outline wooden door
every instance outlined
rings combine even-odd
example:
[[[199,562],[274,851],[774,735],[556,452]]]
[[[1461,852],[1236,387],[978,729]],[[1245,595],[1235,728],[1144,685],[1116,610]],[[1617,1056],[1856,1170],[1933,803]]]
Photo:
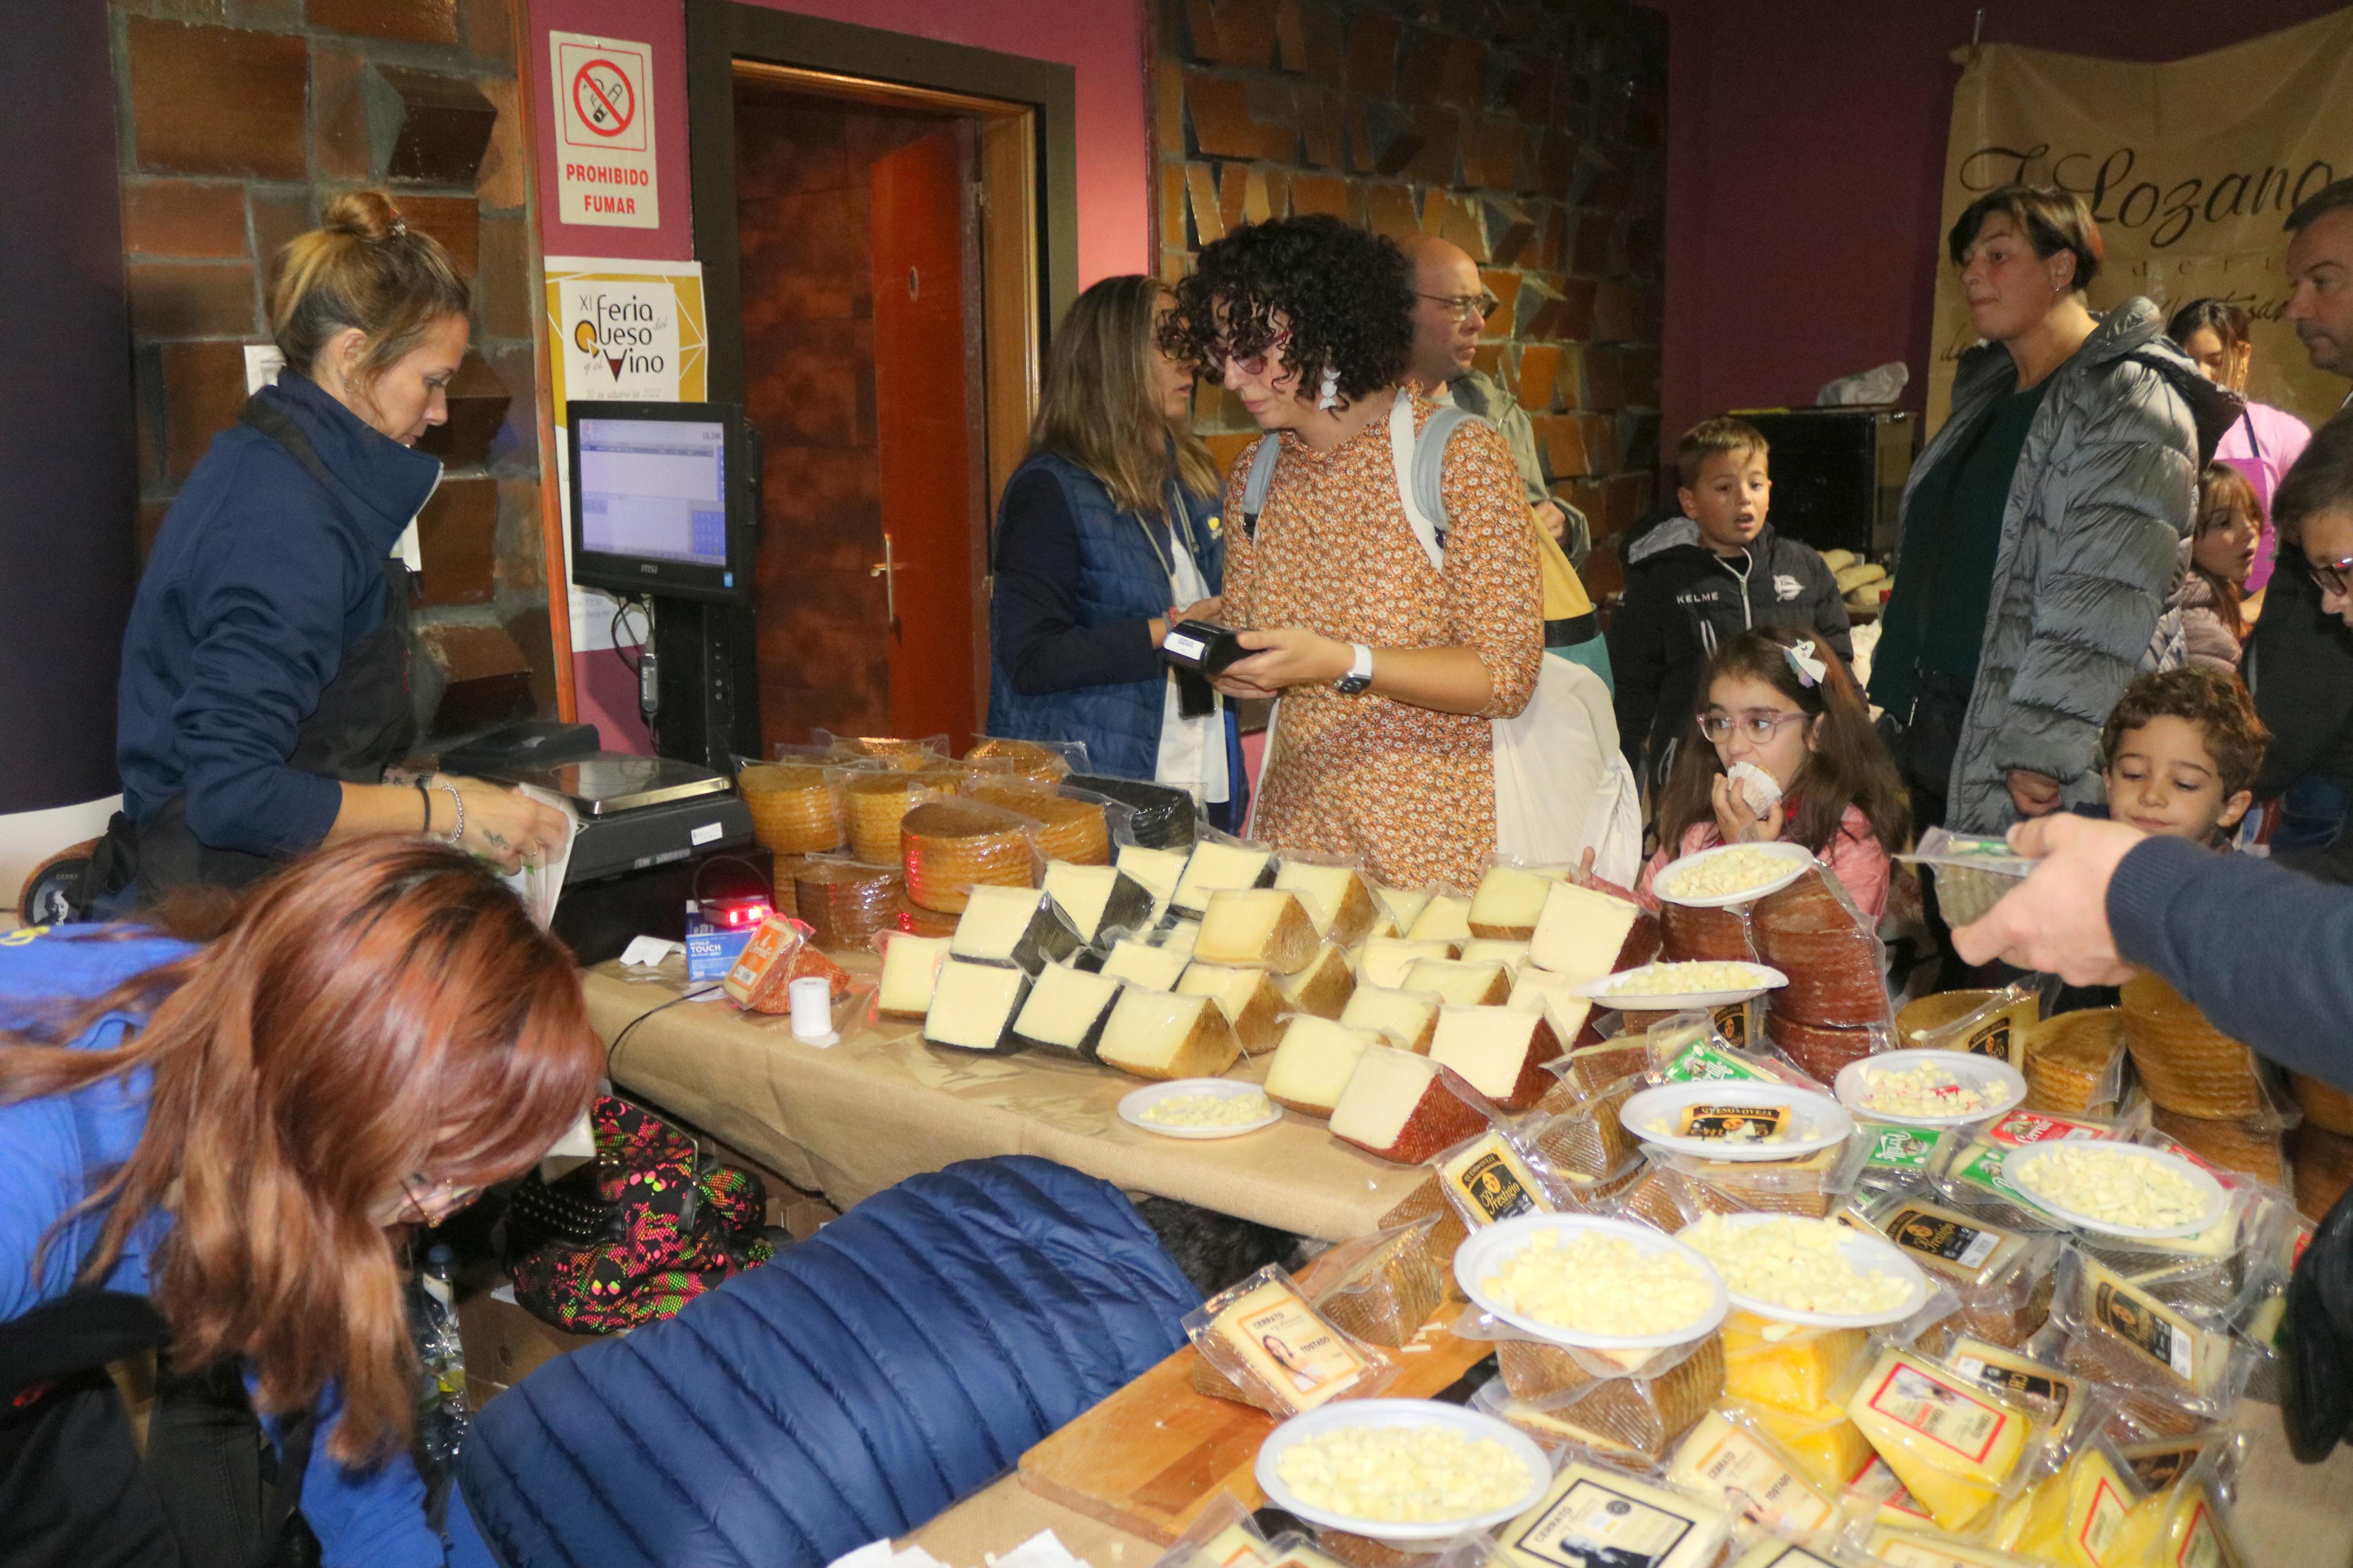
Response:
[[[878,158],[871,173],[872,325],[882,551],[872,566],[891,581],[888,645],[891,732],[910,738],[946,733],[959,752],[975,735],[975,525],[966,384],[963,149],[957,132],[948,128]]]

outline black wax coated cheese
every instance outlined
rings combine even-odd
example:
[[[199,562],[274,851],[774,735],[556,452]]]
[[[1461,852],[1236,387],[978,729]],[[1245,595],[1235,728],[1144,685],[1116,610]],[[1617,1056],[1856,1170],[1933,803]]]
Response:
[[[951,943],[951,955],[957,959],[1017,967],[1034,977],[1048,963],[1071,956],[1086,944],[1052,900],[1032,889],[976,888]],[[1010,927],[996,922],[1015,919],[1026,900],[1027,918],[1017,934],[1008,934]]]
[[[1065,788],[1096,795],[1134,808],[1128,825],[1133,842],[1147,847],[1176,850],[1187,849],[1196,837],[1196,807],[1190,792],[1148,782],[1104,775],[1072,773],[1062,782]]]

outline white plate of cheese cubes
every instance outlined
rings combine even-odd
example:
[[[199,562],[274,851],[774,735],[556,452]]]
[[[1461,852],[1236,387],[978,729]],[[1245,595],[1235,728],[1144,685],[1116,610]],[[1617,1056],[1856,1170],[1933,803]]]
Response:
[[[1936,1128],[1959,1127],[1991,1121],[2021,1104],[2028,1086],[2018,1069],[1996,1058],[1957,1050],[1897,1049],[1857,1058],[1841,1069],[1833,1085],[1838,1100],[1860,1119],[1882,1123]],[[1956,1102],[1974,1095],[1977,1105],[1960,1105],[1939,1115],[1926,1108],[1936,1096],[1914,1094],[1908,1098],[1925,1100],[1917,1109],[1896,1110],[1872,1103],[1875,1092],[1884,1099],[1889,1090],[1880,1086],[1890,1078],[1951,1083],[1961,1092],[1951,1097]]]
[[[1262,1085],[1237,1079],[1192,1078],[1153,1084],[1128,1093],[1118,1103],[1118,1114],[1129,1124],[1154,1134],[1186,1139],[1218,1139],[1237,1136],[1272,1125],[1282,1119],[1282,1109],[1265,1097]],[[1197,1105],[1200,1101],[1243,1102],[1256,1100],[1264,1107],[1264,1114],[1237,1121],[1176,1120],[1172,1118],[1207,1108]],[[1154,1120],[1152,1113],[1155,1108],[1172,1120]]]
[[[1567,1213],[1526,1215],[1496,1223],[1472,1234],[1457,1249],[1453,1266],[1457,1283],[1474,1304],[1497,1319],[1547,1342],[1609,1351],[1654,1350],[1684,1344],[1715,1331],[1728,1310],[1729,1300],[1719,1275],[1702,1255],[1654,1227],[1636,1221]],[[1628,1242],[1647,1259],[1672,1253],[1698,1269],[1706,1289],[1704,1301],[1694,1314],[1649,1332],[1590,1332],[1534,1316],[1501,1300],[1488,1284],[1524,1250],[1536,1245],[1569,1245],[1584,1235]]]
[[[1255,1464],[1255,1477],[1271,1504],[1314,1525],[1386,1542],[1443,1542],[1463,1531],[1488,1528],[1510,1521],[1541,1500],[1553,1475],[1548,1458],[1532,1439],[1504,1421],[1453,1405],[1430,1400],[1373,1398],[1335,1401],[1285,1421],[1262,1441]],[[1303,1497],[1283,1476],[1283,1455],[1298,1445],[1313,1443],[1324,1447],[1331,1439],[1357,1434],[1387,1439],[1390,1434],[1416,1435],[1431,1431],[1448,1434],[1467,1442],[1497,1444],[1509,1458],[1495,1456],[1497,1469],[1483,1472],[1478,1479],[1496,1482],[1492,1490],[1499,1497],[1510,1490],[1508,1500],[1476,1511],[1428,1510],[1434,1516],[1409,1520],[1377,1519],[1319,1506]],[[1503,1465],[1516,1465],[1525,1471],[1525,1484],[1510,1491],[1511,1476],[1500,1472]],[[1417,1478],[1439,1490],[1446,1477]]]
[[[1726,1289],[1732,1305],[1751,1314],[1781,1322],[1835,1329],[1862,1329],[1902,1322],[1917,1313],[1927,1302],[1933,1289],[1925,1272],[1885,1237],[1830,1220],[1814,1220],[1773,1213],[1747,1212],[1711,1216],[1729,1231],[1743,1232],[1773,1229],[1788,1221],[1809,1227],[1822,1227],[1848,1265],[1857,1275],[1886,1275],[1903,1281],[1908,1289],[1902,1301],[1870,1310],[1842,1313],[1794,1307],[1735,1289],[1727,1279]]]
[[[1841,1142],[1852,1134],[1854,1123],[1847,1110],[1831,1097],[1779,1081],[1706,1080],[1658,1086],[1634,1094],[1620,1109],[1621,1126],[1641,1142],[1701,1159],[1744,1162],[1788,1160],[1805,1157]],[[1779,1135],[1757,1140],[1685,1135],[1678,1131],[1686,1110],[1702,1107],[1725,1110],[1778,1108],[1788,1112],[1788,1126]]]
[[[2181,1155],[2136,1143],[2070,1139],[2014,1151],[2004,1157],[2002,1178],[2037,1206],[2070,1224],[2108,1235],[2137,1239],[2167,1239],[2195,1236],[2221,1221],[2228,1205],[2228,1194],[2211,1172]],[[2168,1225],[2136,1225],[2114,1216],[2116,1210],[2071,1204],[2035,1184],[2036,1167],[2048,1161],[2088,1159],[2115,1168],[2121,1201],[2130,1202],[2133,1187],[2151,1182],[2185,1183],[2200,1206],[2195,1215]]]
[[[1754,902],[1791,884],[1816,862],[1813,854],[1799,844],[1781,842],[1723,845],[1683,857],[1661,868],[1652,880],[1651,890],[1662,900],[1693,908],[1726,908]]]
[[[1709,1008],[1739,1001],[1788,984],[1788,975],[1772,966],[1738,961],[1655,962],[1574,987],[1569,994],[1609,1005],[1620,1010],[1666,1012]]]

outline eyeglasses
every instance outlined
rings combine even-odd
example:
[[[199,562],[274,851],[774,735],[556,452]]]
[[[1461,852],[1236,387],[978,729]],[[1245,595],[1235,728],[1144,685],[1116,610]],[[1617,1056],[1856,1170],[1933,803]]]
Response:
[[[2343,596],[2353,593],[2353,587],[2348,587],[2348,574],[2353,574],[2353,554],[2327,561],[2314,561],[2307,559],[2307,563],[2316,582],[2327,590]]]
[[[396,1215],[396,1223],[437,1226],[469,1205],[482,1189],[432,1179],[422,1173],[414,1173],[401,1180],[406,1206]]]
[[[1501,300],[1489,291],[1476,295],[1445,296],[1418,292],[1416,297],[1438,302],[1446,307],[1449,314],[1458,325],[1475,314],[1483,320],[1493,315],[1500,308]]]
[[[1697,721],[1703,735],[1711,742],[1721,743],[1732,738],[1736,731],[1758,744],[1769,742],[1782,725],[1807,718],[1805,713],[1753,710],[1736,715],[1711,713],[1700,716]]]
[[[1290,329],[1284,329],[1272,335],[1258,353],[1246,357],[1238,356],[1228,343],[1220,342],[1215,346],[1214,368],[1221,374],[1226,365],[1230,364],[1246,375],[1255,377],[1265,374],[1274,355],[1292,340]]]

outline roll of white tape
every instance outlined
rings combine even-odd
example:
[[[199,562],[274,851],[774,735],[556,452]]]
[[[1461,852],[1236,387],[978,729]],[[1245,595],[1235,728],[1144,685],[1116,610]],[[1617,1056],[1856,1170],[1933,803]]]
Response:
[[[806,1040],[828,1039],[833,1033],[829,980],[822,976],[803,976],[791,981],[788,990],[791,1026],[795,1037]]]

